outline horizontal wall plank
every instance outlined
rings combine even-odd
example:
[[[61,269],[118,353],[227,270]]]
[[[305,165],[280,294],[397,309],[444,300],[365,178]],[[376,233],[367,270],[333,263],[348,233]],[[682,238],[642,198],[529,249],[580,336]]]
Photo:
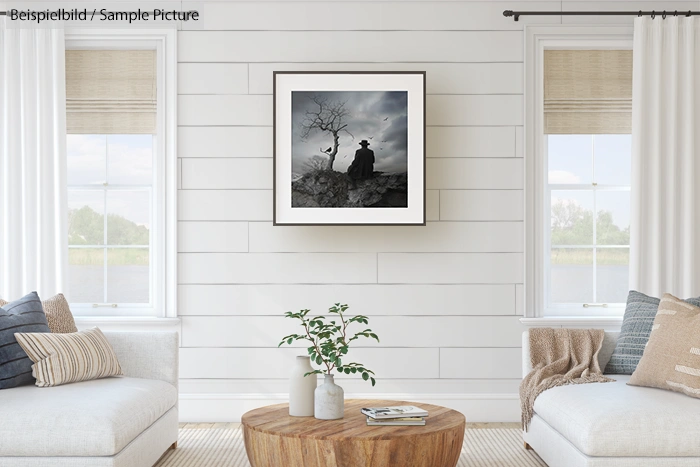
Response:
[[[524,157],[524,129],[521,125],[515,128],[516,132],[516,157]]]
[[[515,153],[515,133],[513,127],[427,127],[426,132],[426,156],[434,158],[455,158],[476,157],[480,158],[489,157],[513,157]]]
[[[178,99],[178,124],[184,126],[205,126],[214,125],[223,126],[227,125],[260,126],[272,125],[272,96],[230,95],[180,95]]]
[[[272,158],[273,152],[273,133],[271,127],[178,127],[178,155],[182,158],[195,158],[199,157],[210,158]]]
[[[442,348],[440,352],[440,378],[517,378],[521,376],[521,348],[499,348],[495,349],[483,348]]]
[[[378,257],[379,283],[418,284],[454,284],[465,283],[484,284],[523,283],[523,255],[519,253],[380,253]]]
[[[495,158],[473,159],[465,158],[461,159],[455,158],[432,158],[426,160],[426,187],[432,189],[522,189],[524,184],[523,177],[523,158]]]
[[[440,203],[440,195],[439,190],[426,190],[426,195],[425,199],[426,207],[426,222],[441,220],[439,219]]]
[[[380,338],[381,342],[363,338],[352,343],[357,347],[505,347],[519,348],[521,344],[521,335],[524,329],[517,316],[376,316],[371,318],[369,326]],[[301,330],[298,323],[282,316],[182,316],[182,347],[276,347],[282,337]],[[309,344],[293,342],[292,346],[305,349]]]
[[[178,222],[178,252],[248,252],[248,222]]]
[[[525,301],[524,293],[524,284],[516,284],[516,290],[515,288],[516,298],[515,305],[516,315],[524,316]]]
[[[523,36],[521,31],[439,31],[404,32],[400,31],[365,31],[357,32],[335,31],[179,31],[178,36],[178,62],[231,62],[248,63],[271,62],[447,62],[523,62]]]
[[[301,2],[297,3],[261,2],[231,3],[215,2],[192,2],[184,1],[183,10],[195,9],[200,12],[200,20],[183,23],[184,30],[295,30],[302,31],[325,30],[477,30],[522,30],[522,21],[516,22],[503,18],[502,11],[511,6],[507,3],[483,1],[462,3],[450,2],[372,2],[370,15],[365,5],[351,2]],[[544,10],[552,8],[553,3],[529,1],[526,6],[528,10]],[[560,17],[542,17],[539,23],[560,23]],[[555,10],[561,9],[557,2]]]
[[[523,194],[522,190],[445,190],[440,193],[440,219],[444,221],[522,221],[524,217]],[[522,240],[522,230],[518,236]]]
[[[254,158],[250,159],[234,158],[189,158],[183,160],[183,173],[182,188],[187,189],[272,189],[272,160],[268,158]]]
[[[182,316],[201,315],[281,315],[286,311],[310,309],[315,313],[325,312],[333,303],[341,302],[349,304],[353,312],[370,316],[388,315],[395,316],[422,315],[515,315],[515,290],[513,285],[376,285],[366,284],[362,285],[179,285],[178,290],[178,314]]]
[[[521,379],[520,375],[512,379],[449,379],[389,378],[382,374],[377,374],[377,385],[374,389],[386,393],[421,394],[425,393],[436,394],[517,394]],[[268,373],[261,379],[251,378],[239,378],[201,379],[194,378],[180,379],[179,384],[179,390],[181,394],[191,393],[198,394],[248,394],[252,393],[273,394],[289,393],[289,381],[287,372],[274,376],[278,379],[271,379]],[[346,393],[368,392],[373,388],[366,382],[354,375],[343,376],[337,375],[337,379],[342,381],[342,386]],[[378,349],[365,349],[372,352]],[[197,349],[182,349],[188,351]]]
[[[184,348],[180,350],[180,376],[184,378],[277,378],[281,376],[288,376],[298,354],[306,354],[305,350],[286,348]],[[410,349],[396,349],[390,348],[380,349],[358,348],[351,351],[349,360],[365,364],[368,368],[384,378],[413,378],[422,379],[437,378],[439,369],[439,350],[426,348]],[[367,383],[367,389],[372,387]]]
[[[256,222],[250,224],[250,252],[519,252],[523,251],[523,227],[521,222],[475,222],[431,222],[422,227],[408,226],[390,226],[364,227],[360,236],[355,226],[290,226],[282,228],[274,226],[270,223]]]
[[[206,221],[238,221],[242,220],[259,221],[272,220],[272,190],[179,190],[178,195],[178,219],[185,221],[201,220]]]
[[[502,126],[523,124],[523,100],[521,95],[429,95],[426,99],[426,124],[440,126],[480,125],[487,126],[495,125]]]
[[[698,6],[698,1],[681,1],[665,0],[662,2],[630,0],[632,1],[614,1],[567,1],[562,3],[562,11],[636,11],[640,10],[649,11],[656,10],[661,14],[662,9],[672,13],[675,10],[681,11],[697,10]],[[611,24],[632,25],[636,15],[622,16],[605,16],[598,15],[594,16],[562,16],[562,24]]]
[[[273,94],[273,71],[422,71],[426,71],[426,90],[428,94],[523,94],[523,63],[251,63],[250,68],[250,94]]]
[[[178,66],[178,94],[248,94],[248,64],[222,63],[180,63]]]
[[[233,253],[180,253],[178,258],[179,284],[212,284],[291,283],[295,284],[310,283],[377,283],[376,254],[311,253],[259,254]]]

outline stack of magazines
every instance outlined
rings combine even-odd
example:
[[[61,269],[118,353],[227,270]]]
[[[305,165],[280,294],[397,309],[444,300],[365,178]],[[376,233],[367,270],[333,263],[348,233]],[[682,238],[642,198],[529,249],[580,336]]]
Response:
[[[393,406],[391,407],[378,407],[362,408],[361,413],[367,416],[367,426],[421,426],[425,425],[425,419],[428,415],[428,412],[415,406]]]

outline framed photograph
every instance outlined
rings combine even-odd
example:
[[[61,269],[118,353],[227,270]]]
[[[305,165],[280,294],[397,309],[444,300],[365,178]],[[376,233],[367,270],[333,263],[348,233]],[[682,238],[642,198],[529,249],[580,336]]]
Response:
[[[274,209],[273,220],[275,225],[425,225],[425,72],[274,72]]]

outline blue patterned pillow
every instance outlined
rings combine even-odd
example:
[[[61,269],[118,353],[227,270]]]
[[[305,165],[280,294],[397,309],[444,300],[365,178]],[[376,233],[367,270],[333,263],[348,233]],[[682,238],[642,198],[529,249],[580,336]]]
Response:
[[[47,321],[41,302],[37,293],[33,292],[17,300],[6,304],[0,308],[0,390],[24,385],[33,384],[35,380],[32,375],[32,362],[16,340],[14,334],[20,332],[50,332]]]
[[[642,356],[650,335],[652,327],[660,302],[659,298],[651,297],[636,291],[630,291],[628,297],[619,338],[610,360],[605,369],[604,374],[620,374],[631,375],[636,368]],[[689,298],[684,301],[700,307],[700,298]]]

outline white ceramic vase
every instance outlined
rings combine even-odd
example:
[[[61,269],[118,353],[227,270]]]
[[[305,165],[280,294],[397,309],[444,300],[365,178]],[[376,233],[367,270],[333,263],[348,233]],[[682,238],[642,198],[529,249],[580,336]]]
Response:
[[[334,375],[324,374],[324,383],[317,387],[315,391],[315,395],[314,414],[315,418],[325,420],[333,420],[343,418],[344,412],[344,390],[339,386],[334,383]]]
[[[297,356],[295,365],[292,370],[290,378],[289,411],[289,416],[306,417],[314,416],[314,394],[317,384],[317,375],[304,376],[305,374],[313,371],[310,362],[310,356]]]

